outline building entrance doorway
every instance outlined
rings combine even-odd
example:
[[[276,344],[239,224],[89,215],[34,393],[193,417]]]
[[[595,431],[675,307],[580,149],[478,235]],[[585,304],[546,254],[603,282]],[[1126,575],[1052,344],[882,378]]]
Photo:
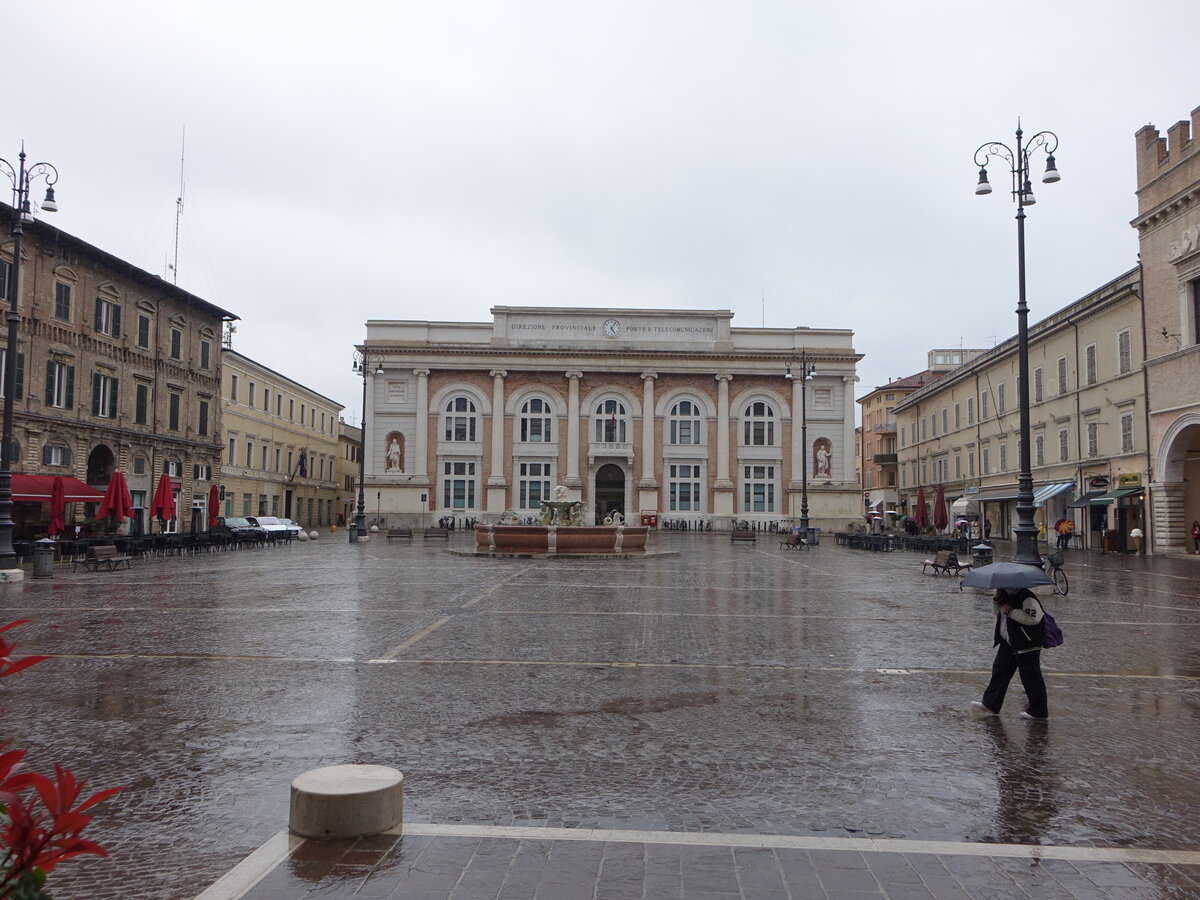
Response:
[[[597,470],[595,478],[595,498],[596,524],[602,524],[604,519],[614,511],[625,512],[625,474],[621,468],[614,464],[607,464],[602,466]]]

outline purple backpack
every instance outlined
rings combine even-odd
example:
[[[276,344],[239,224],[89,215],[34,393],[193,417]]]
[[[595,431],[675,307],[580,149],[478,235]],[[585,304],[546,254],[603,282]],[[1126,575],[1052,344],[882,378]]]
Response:
[[[1047,649],[1061,646],[1064,642],[1063,633],[1053,617],[1049,612],[1043,611],[1042,625],[1043,631],[1043,648]]]

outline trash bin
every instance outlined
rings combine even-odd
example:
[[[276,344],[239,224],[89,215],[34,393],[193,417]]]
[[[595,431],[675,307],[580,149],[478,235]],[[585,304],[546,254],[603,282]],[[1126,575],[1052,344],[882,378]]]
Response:
[[[55,542],[46,537],[33,543],[33,578],[49,578],[53,577]]]
[[[987,565],[990,565],[993,561],[993,548],[984,542],[972,547],[972,566],[976,568]]]
[[[807,538],[810,547],[819,545],[819,540],[821,529],[820,527],[809,527]]]
[[[348,527],[349,542],[358,542],[357,523],[352,522]]]

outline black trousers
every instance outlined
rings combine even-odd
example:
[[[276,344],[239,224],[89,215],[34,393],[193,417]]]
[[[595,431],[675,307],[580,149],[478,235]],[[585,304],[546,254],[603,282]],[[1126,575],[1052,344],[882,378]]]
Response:
[[[1002,641],[998,646],[991,677],[983,696],[983,702],[991,711],[1000,712],[1008,686],[1014,674],[1019,672],[1023,686],[1028,698],[1028,711],[1033,717],[1044,718],[1048,716],[1047,691],[1040,667],[1040,650],[1034,650],[1019,654],[1014,653],[1010,645]]]

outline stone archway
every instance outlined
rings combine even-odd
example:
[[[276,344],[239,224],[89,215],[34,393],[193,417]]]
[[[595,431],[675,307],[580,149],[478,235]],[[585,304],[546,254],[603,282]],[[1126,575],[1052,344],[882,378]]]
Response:
[[[99,444],[88,454],[86,483],[94,487],[102,488],[106,487],[112,473],[116,467],[116,460],[112,451],[107,445]]]
[[[1191,536],[1191,522],[1200,520],[1200,415],[1190,414],[1179,418],[1168,428],[1161,441],[1155,467],[1156,479],[1152,487],[1154,552],[1174,552],[1195,551]]]
[[[595,479],[594,504],[596,515],[596,524],[601,524],[606,516],[615,511],[625,512],[625,495],[626,477],[622,468],[615,464],[610,463],[602,466],[596,471]]]

